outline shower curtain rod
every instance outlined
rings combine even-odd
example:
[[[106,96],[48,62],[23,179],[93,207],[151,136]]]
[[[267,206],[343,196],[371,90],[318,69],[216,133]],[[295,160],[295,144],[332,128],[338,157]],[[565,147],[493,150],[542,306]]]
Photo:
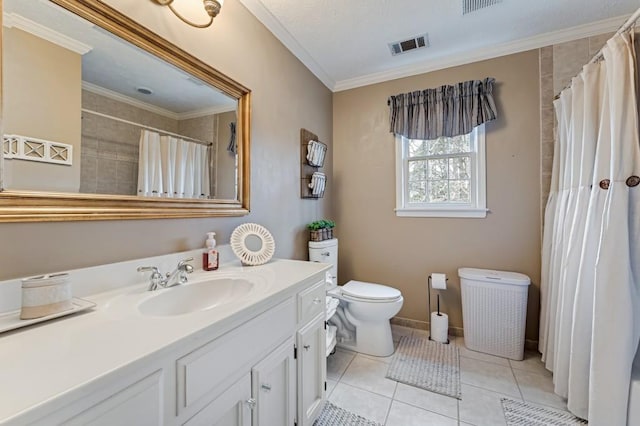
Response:
[[[640,8],[634,12],[616,32],[615,34],[621,34],[625,32],[635,25],[636,21],[640,18]],[[604,46],[598,50],[598,51],[594,56],[588,63],[592,63],[596,62],[602,58],[602,52]]]
[[[616,33],[617,34],[623,33],[624,32],[634,25],[637,20],[640,19],[640,8],[635,11],[627,21],[620,27]]]
[[[156,132],[164,135],[173,136],[192,142],[212,147],[213,143],[204,141],[178,134],[166,131],[149,126],[116,117],[88,109],[82,107],[81,111],[116,121],[131,125]]]
[[[621,34],[625,32],[635,25],[636,21],[640,18],[640,8],[638,8],[625,22],[622,26],[621,25],[615,34]],[[602,52],[604,45],[592,58],[587,64],[595,63],[603,58]],[[559,93],[554,96],[554,100],[559,99],[561,93],[565,90],[571,86],[571,80],[567,85],[562,88]]]

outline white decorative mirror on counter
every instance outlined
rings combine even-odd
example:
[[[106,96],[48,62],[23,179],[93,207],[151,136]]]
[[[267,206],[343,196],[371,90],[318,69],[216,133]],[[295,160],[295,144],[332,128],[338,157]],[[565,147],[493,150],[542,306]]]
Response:
[[[275,253],[275,241],[271,233],[264,227],[255,223],[245,223],[235,228],[230,238],[230,244],[234,253],[241,261],[244,265],[251,266],[261,265],[269,262]]]
[[[3,0],[2,73],[2,149],[0,153],[0,222],[240,216],[249,212],[250,90],[121,14],[98,0]]]

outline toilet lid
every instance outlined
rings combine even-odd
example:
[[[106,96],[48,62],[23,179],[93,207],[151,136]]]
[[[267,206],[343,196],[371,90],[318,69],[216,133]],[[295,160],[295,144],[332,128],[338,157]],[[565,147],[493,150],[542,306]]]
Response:
[[[401,292],[394,288],[382,285],[357,281],[350,281],[343,286],[342,287],[342,293],[347,296],[355,297],[360,299],[377,300],[392,300],[397,299],[401,296]]]

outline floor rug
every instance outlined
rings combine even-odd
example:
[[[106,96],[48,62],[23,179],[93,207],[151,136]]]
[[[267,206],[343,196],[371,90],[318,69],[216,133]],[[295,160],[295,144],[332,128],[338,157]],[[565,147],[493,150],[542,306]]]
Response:
[[[383,426],[380,424],[372,421],[343,409],[327,401],[323,410],[318,418],[314,423],[314,426]]]
[[[461,399],[460,384],[460,372],[459,349],[453,345],[434,342],[425,337],[413,337],[403,336],[398,344],[386,375],[387,378],[409,385],[414,386],[437,393]]]
[[[567,412],[532,405],[525,402],[512,400],[507,398],[501,398],[502,405],[506,421],[508,426],[561,426],[588,425],[587,421],[578,418]]]

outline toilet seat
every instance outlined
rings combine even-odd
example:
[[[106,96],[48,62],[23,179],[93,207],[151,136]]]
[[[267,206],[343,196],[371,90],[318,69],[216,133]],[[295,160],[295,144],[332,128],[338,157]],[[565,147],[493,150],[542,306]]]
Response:
[[[351,280],[340,288],[343,297],[348,300],[379,303],[398,301],[402,296],[400,291],[394,288],[378,284]]]

